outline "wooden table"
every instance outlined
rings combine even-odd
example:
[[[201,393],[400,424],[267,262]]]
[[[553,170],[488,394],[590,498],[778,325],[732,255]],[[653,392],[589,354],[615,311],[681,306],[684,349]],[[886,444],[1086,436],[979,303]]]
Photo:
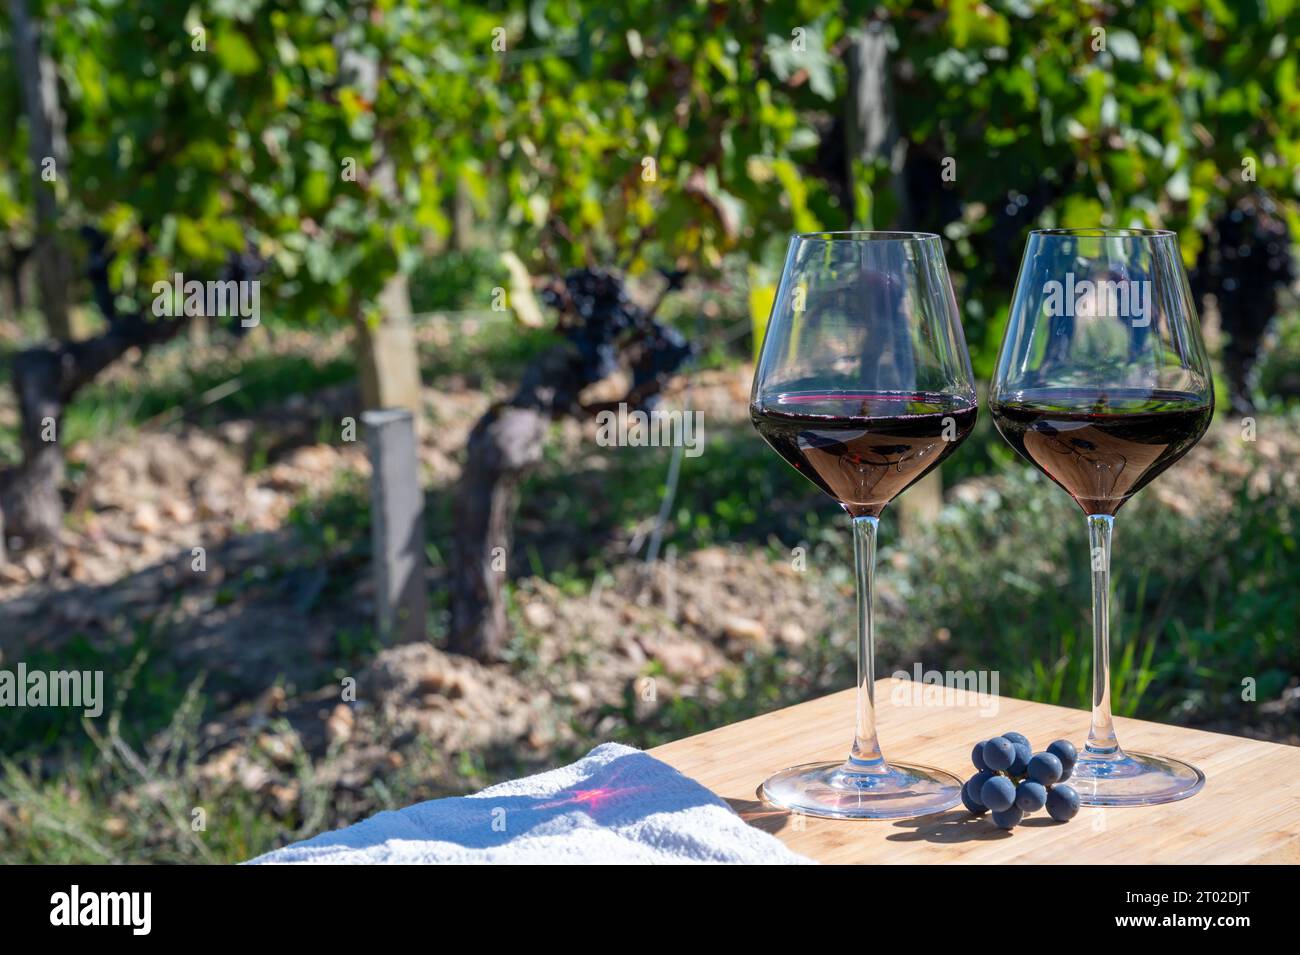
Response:
[[[842,758],[851,740],[854,695],[852,689],[657,747],[650,752],[726,799],[751,824],[774,834],[795,851],[826,863],[1227,863],[1300,863],[1300,748],[1131,719],[1116,718],[1118,737],[1127,748],[1181,758],[1201,768],[1208,778],[1202,790],[1187,800],[1159,806],[1105,809],[1085,807],[1068,824],[1056,824],[1042,810],[1008,833],[994,827],[987,817],[973,818],[963,807],[916,819],[896,821],[840,821],[794,816],[759,802],[756,790],[773,771],[799,763]],[[877,710],[882,742],[888,758],[943,768],[965,779],[975,772],[968,757],[975,741],[1012,730],[1025,732],[1038,752],[1056,738],[1069,738],[1081,747],[1089,722],[1087,712],[999,697],[996,715],[982,715],[978,706],[904,705],[890,702],[894,679],[877,682]]]

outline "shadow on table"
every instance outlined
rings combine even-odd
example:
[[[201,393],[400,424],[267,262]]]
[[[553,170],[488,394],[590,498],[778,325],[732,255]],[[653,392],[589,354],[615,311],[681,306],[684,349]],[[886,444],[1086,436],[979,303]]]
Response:
[[[913,831],[899,832],[887,836],[887,840],[901,842],[924,841],[939,844],[1000,840],[1011,836],[1010,832],[996,828],[986,816],[974,817],[964,810],[955,810],[933,815],[895,821],[893,826]],[[759,800],[727,799],[728,804],[748,824],[774,836],[790,826],[792,814],[785,810],[775,808]],[[1026,820],[1026,825],[1042,822],[1051,823],[1051,820]]]
[[[900,820],[894,823],[895,827],[911,831],[896,832],[887,837],[888,841],[905,842],[923,841],[940,844],[949,844],[976,841],[992,841],[1011,837],[1011,832],[997,828],[986,816],[976,817],[963,810],[955,810],[933,815]]]
[[[725,799],[728,804],[748,825],[774,835],[782,831],[789,823],[791,815],[789,811],[776,808],[759,800]]]

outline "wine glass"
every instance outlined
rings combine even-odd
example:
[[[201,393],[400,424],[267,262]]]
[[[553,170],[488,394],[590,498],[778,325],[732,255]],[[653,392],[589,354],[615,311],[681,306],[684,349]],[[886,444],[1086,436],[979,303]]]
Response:
[[[990,409],[1001,435],[1022,455],[1074,498],[1088,518],[1093,601],[1093,675],[1091,731],[1073,771],[1072,784],[1086,806],[1156,805],[1192,796],[1205,783],[1202,771],[1180,760],[1124,751],[1117,740],[1111,716],[1109,668],[1109,564],[1114,517],[1124,503],[1193,447],[1207,430],[1215,406],[1210,366],[1174,232],[1136,229],[1063,229],[1032,232],[1025,252],[990,395]]]
[[[873,572],[879,516],[890,501],[940,463],[971,432],[978,410],[969,360],[939,236],[904,232],[830,232],[793,235],[751,390],[751,418],[759,433],[786,461],[845,509],[851,518],[857,585],[858,633],[857,726],[850,755],[843,761],[804,764],[783,770],[764,782],[761,793],[768,802],[807,815],[841,818],[905,818],[948,809],[960,801],[960,780],[938,769],[886,762],[877,739],[874,704]]]

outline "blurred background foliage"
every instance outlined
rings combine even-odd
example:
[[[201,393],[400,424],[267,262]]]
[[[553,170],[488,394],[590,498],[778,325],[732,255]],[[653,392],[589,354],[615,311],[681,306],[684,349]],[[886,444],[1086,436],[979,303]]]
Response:
[[[266,286],[280,301],[271,318],[295,321],[346,312],[357,301],[371,304],[392,269],[414,269],[439,245],[513,250],[536,276],[581,265],[719,273],[729,253],[756,270],[756,285],[772,281],[790,231],[900,226],[942,233],[947,239],[977,372],[989,371],[1025,233],[1033,227],[1144,226],[1178,230],[1188,267],[1195,269],[1218,222],[1255,197],[1295,236],[1300,172],[1300,6],[1287,0],[1241,4],[1179,0],[1163,4],[1067,2],[716,3],[693,0],[602,5],[578,2],[373,4],[369,10],[332,2],[179,3],[155,0],[133,5],[47,0],[36,5],[65,89],[70,166],[57,183],[68,228],[91,221],[111,237],[113,292],[129,297],[173,271],[208,271],[250,247],[267,262]],[[853,38],[873,24],[883,32],[902,156],[863,156],[845,120]],[[0,218],[10,243],[19,246],[33,229],[21,102],[12,67],[0,71]],[[202,31],[206,55],[195,55],[195,31]],[[360,181],[340,175],[350,159]]]

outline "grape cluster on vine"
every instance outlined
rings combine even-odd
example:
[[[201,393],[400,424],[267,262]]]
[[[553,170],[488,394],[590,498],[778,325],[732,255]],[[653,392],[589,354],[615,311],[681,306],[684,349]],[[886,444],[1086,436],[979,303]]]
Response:
[[[629,405],[650,410],[658,400],[658,393],[692,356],[693,347],[679,331],[655,319],[653,312],[638,305],[628,295],[623,277],[615,272],[586,268],[570,271],[563,280],[542,290],[541,299],[560,314],[557,328],[572,347],[568,389],[575,399],[581,388],[610,376],[624,362],[632,376],[631,388],[625,399]],[[681,273],[667,273],[669,289],[680,287]]]

